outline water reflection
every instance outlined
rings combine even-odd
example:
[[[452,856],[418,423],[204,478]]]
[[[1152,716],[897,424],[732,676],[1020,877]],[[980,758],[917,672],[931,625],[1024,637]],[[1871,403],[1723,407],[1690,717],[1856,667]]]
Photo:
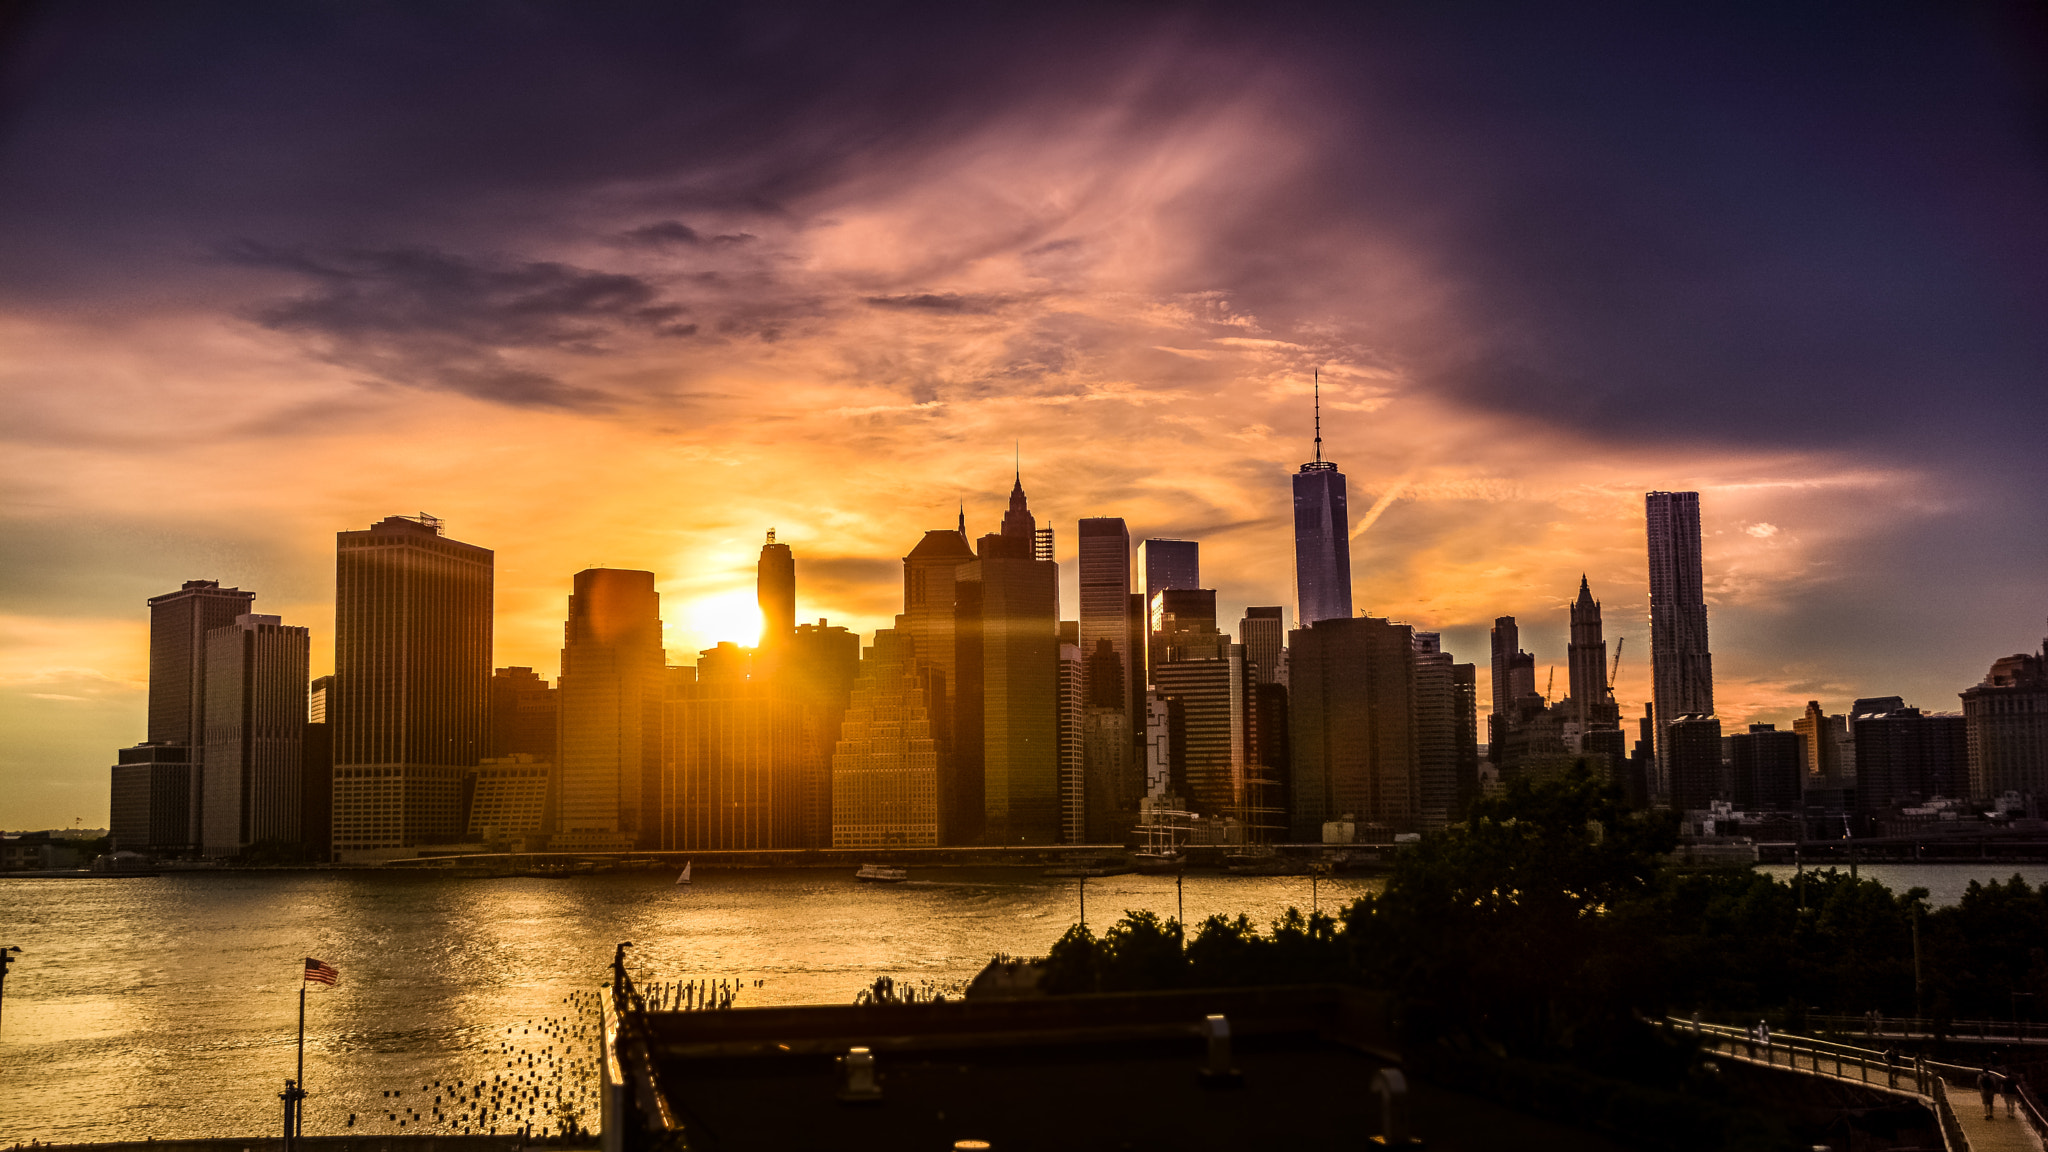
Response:
[[[277,1093],[293,1067],[299,968],[309,954],[341,969],[339,988],[314,987],[307,1000],[308,1133],[386,1132],[437,1095],[451,1101],[453,1081],[526,1084],[524,1102],[589,1075],[589,1037],[573,1038],[574,996],[599,985],[616,941],[631,940],[648,979],[742,981],[739,1004],[843,1003],[883,973],[943,985],[967,981],[993,954],[1041,954],[1078,916],[1081,884],[1023,869],[933,869],[902,885],[865,885],[835,870],[700,872],[687,892],[662,875],[464,881],[385,873],[243,873],[61,882],[0,880],[7,940],[25,949],[9,983],[0,1054],[0,1137],[53,1142],[266,1134],[279,1124]],[[1246,912],[1262,923],[1311,901],[1308,879],[1193,875],[1184,887],[1187,918]],[[1130,875],[1086,882],[1088,920],[1099,930],[1130,908],[1175,915],[1174,878]],[[1376,879],[1335,876],[1319,885],[1326,911],[1378,886]]]

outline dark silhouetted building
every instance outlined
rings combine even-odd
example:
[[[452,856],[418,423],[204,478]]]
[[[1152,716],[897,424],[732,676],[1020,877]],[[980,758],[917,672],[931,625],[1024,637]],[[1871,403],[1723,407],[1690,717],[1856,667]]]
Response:
[[[1086,698],[1085,667],[1078,641],[1078,621],[1063,622],[1056,677],[1058,727],[1057,731],[1060,839],[1064,843],[1087,843],[1087,798],[1084,739]]]
[[[1803,714],[1794,721],[1794,731],[1802,741],[1801,762],[1806,775],[1803,786],[1809,790],[1825,791],[1845,788],[1853,778],[1854,756],[1846,715],[1827,715],[1817,701],[1809,701]]]
[[[195,848],[203,842],[206,675],[206,634],[251,611],[255,593],[220,586],[217,581],[186,581],[179,591],[150,598],[150,671],[147,740],[148,744],[176,744],[186,747],[191,789],[185,797],[184,832],[174,838]]]
[[[557,789],[553,848],[560,850],[623,850],[657,844],[661,802],[662,720],[666,659],[654,573],[634,570],[588,569],[575,575],[569,603],[559,683],[559,734],[554,785]]]
[[[1251,681],[1246,670],[1242,645],[1229,644],[1224,637],[1221,643],[1190,653],[1174,649],[1179,658],[1154,665],[1155,694],[1168,703],[1171,715],[1171,747],[1177,794],[1188,800],[1192,810],[1205,815],[1242,817],[1251,762]]]
[[[1727,737],[1727,755],[1735,807],[1747,811],[1796,811],[1803,805],[1802,740],[1797,732],[1776,730],[1772,724],[1751,724],[1746,732]]]
[[[1057,652],[1059,616],[1056,563],[1036,558],[1036,530],[1019,481],[1012,493],[1003,533],[982,536],[976,559],[956,569],[956,662],[960,671],[956,731],[959,745],[979,744],[983,818],[976,839],[990,844],[1048,844],[1057,842],[1059,827]]]
[[[1534,661],[1532,655],[1520,649],[1518,625],[1514,616],[1504,616],[1496,619],[1490,635],[1492,711],[1489,720],[1489,756],[1496,765],[1503,763],[1501,753],[1507,745],[1518,715],[1535,694],[1534,685]]]
[[[917,669],[915,649],[900,615],[895,629],[878,629],[873,643],[862,655],[833,760],[833,847],[849,849],[935,846],[940,843],[939,759],[929,716],[925,679]]]
[[[1456,663],[1452,655],[1442,651],[1440,633],[1416,631],[1415,636],[1415,742],[1417,748],[1420,822],[1424,828],[1440,828],[1460,818],[1478,792],[1476,685],[1476,666]]]
[[[1346,817],[1403,831],[1416,827],[1420,817],[1419,759],[1415,731],[1415,661],[1413,629],[1379,618],[1353,617],[1318,621],[1289,633],[1292,827],[1296,840],[1320,842],[1324,822]]]
[[[1981,800],[1997,800],[2008,792],[2038,800],[2048,797],[2048,642],[2041,653],[2022,653],[1996,660],[1983,682],[1960,693],[1965,721],[1971,795]]]
[[[790,546],[776,541],[772,527],[768,532],[757,563],[757,598],[762,620],[759,647],[771,648],[794,633],[796,625],[796,582],[794,557]]]
[[[1148,607],[1148,674],[1152,684],[1157,685],[1158,665],[1177,659],[1216,656],[1229,640],[1217,627],[1216,592],[1210,589],[1163,589],[1152,594]]]
[[[1138,545],[1138,565],[1142,585],[1140,592],[1148,602],[1153,594],[1165,589],[1192,589],[1200,586],[1199,542],[1171,539],[1147,539]]]
[[[1714,702],[1706,607],[1704,601],[1699,501],[1696,492],[1651,492],[1646,495],[1646,526],[1651,615],[1651,658],[1655,715],[1660,718],[1713,714]],[[1677,787],[1669,778],[1673,768],[1660,740],[1655,753],[1662,778],[1655,786],[1660,795]],[[1681,808],[1674,795],[1670,806]]]
[[[367,530],[338,532],[334,686],[328,709],[334,748],[334,846],[340,858],[394,854],[414,846],[453,842],[465,832],[460,804],[464,778],[480,759],[489,736],[489,692],[493,631],[494,553],[447,537],[436,517],[388,517]]]
[[[827,848],[833,844],[833,758],[842,734],[842,723],[858,671],[862,649],[858,635],[821,617],[817,623],[798,625],[770,674],[769,684],[776,694],[795,703],[800,712],[801,746],[798,755],[800,807],[798,847]]]
[[[310,636],[308,628],[283,625],[277,616],[244,613],[232,623],[206,633],[206,704],[203,849],[208,856],[232,857],[257,844],[297,848],[303,840],[304,731],[306,724]]]
[[[659,840],[665,850],[758,850],[798,847],[803,837],[805,736],[802,707],[766,682],[748,677],[747,662],[721,650],[723,646],[701,653],[696,680],[669,676],[662,737],[662,790],[665,798]]]
[[[1335,463],[1322,459],[1318,390],[1316,409],[1315,460],[1302,465],[1293,479],[1297,603],[1298,621],[1304,628],[1322,620],[1348,618],[1353,614],[1345,479]]]
[[[1568,647],[1569,690],[1571,701],[1571,719],[1584,732],[1619,728],[1619,709],[1612,696],[1600,605],[1591,595],[1589,584],[1583,574],[1581,588],[1570,609],[1570,639]]]
[[[192,780],[191,749],[181,743],[145,743],[119,750],[117,763],[111,770],[110,833],[118,849],[157,854],[175,854],[195,850],[191,812]]]
[[[1669,758],[1671,786],[1669,806],[1676,811],[1685,812],[1708,809],[1714,801],[1730,799],[1722,784],[1722,745],[1720,720],[1710,715],[1686,714],[1662,726]]]
[[[973,718],[972,739],[960,730],[961,656],[963,645],[974,648],[972,675],[979,677],[978,636],[962,637],[957,631],[961,613],[957,585],[960,566],[976,559],[965,535],[964,515],[961,528],[928,531],[904,560],[904,607],[900,629],[910,645],[913,670],[925,693],[925,705],[938,760],[941,844],[973,843],[982,823],[983,793],[978,711]]]
[[[1284,609],[1278,606],[1255,606],[1246,608],[1246,613],[1240,622],[1239,642],[1245,646],[1247,663],[1255,682],[1262,685],[1281,682],[1283,654],[1285,650],[1285,632]]]
[[[1856,806],[1863,812],[1878,812],[1895,807],[1912,806],[1937,797],[1962,798],[1969,796],[1967,723],[1961,713],[1925,713],[1895,697],[1858,699],[1853,706],[1849,719],[1856,760]]]
[[[502,758],[522,753],[552,765],[557,751],[559,704],[556,689],[530,667],[514,666],[494,670],[489,685],[490,719],[487,758]]]
[[[307,722],[303,728],[302,750],[300,842],[302,852],[310,858],[320,861],[332,860],[333,767],[332,728],[327,722]]]

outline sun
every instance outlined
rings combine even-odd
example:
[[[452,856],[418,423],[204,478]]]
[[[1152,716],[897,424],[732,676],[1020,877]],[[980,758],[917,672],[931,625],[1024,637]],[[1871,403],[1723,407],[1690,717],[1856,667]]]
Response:
[[[731,641],[746,647],[752,647],[758,644],[762,621],[755,591],[750,588],[740,588],[726,592],[698,598],[689,602],[687,608],[690,630],[706,649],[721,641]]]

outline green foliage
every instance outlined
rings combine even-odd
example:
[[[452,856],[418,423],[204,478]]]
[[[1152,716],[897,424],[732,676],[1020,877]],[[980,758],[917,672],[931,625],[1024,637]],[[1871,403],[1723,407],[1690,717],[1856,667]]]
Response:
[[[1043,987],[1053,993],[1351,980],[1399,992],[1411,1031],[1485,1050],[1540,1056],[1568,1054],[1582,1065],[1629,1076],[1679,1075],[1689,1060],[1649,1045],[1639,1021],[1665,1014],[1762,1017],[1793,1025],[1808,1011],[1858,1015],[1873,1008],[1895,1018],[1915,1011],[1913,940],[1917,923],[1922,957],[1920,1003],[1933,1015],[2048,1018],[2048,884],[2035,890],[2022,879],[1971,886],[1957,907],[1930,909],[1921,888],[1899,893],[1835,870],[1808,872],[1789,884],[1747,869],[1683,870],[1667,864],[1676,829],[1668,817],[1625,810],[1618,792],[1584,770],[1544,783],[1519,782],[1476,805],[1467,820],[1402,851],[1383,891],[1356,902],[1340,919],[1291,910],[1263,932],[1245,916],[1210,916],[1183,942],[1180,924],[1131,911],[1100,939],[1076,927],[1053,946]]]
[[[1400,991],[1438,1024],[1468,1028],[1513,1045],[1540,1048],[1570,1042],[1576,1029],[1600,1030],[1626,1021],[1632,1008],[1650,996],[1653,974],[1640,962],[1650,949],[1641,923],[1622,913],[1654,892],[1664,856],[1676,841],[1671,823],[1623,810],[1619,791],[1580,768],[1559,781],[1515,781],[1503,794],[1479,802],[1464,823],[1431,837],[1400,857],[1384,891],[1356,902],[1345,918],[1357,975],[1368,982]]]

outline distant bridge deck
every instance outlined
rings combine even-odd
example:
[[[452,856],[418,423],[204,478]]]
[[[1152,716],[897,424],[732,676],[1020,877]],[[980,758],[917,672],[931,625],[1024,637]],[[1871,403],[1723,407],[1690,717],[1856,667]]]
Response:
[[[1978,1101],[1978,1069],[1892,1054],[1831,1040],[1773,1033],[1768,1041],[1759,1041],[1744,1029],[1671,1018],[1663,1021],[1668,1028],[1697,1036],[1704,1046],[1721,1057],[1917,1099],[1937,1113],[1948,1152],[2044,1152],[2044,1137],[2048,1137],[2048,1122],[2034,1093],[2022,1086],[2016,1116],[2006,1117],[2002,1098],[1987,1119]]]

